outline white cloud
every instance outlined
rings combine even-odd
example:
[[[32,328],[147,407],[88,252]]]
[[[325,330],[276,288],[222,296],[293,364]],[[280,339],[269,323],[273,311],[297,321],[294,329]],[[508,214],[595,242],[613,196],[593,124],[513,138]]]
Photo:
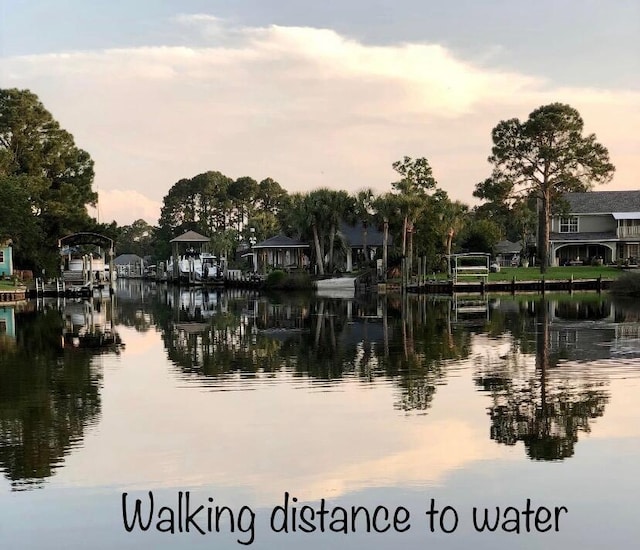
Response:
[[[107,223],[115,219],[121,225],[130,224],[138,219],[151,220],[155,223],[158,217],[161,206],[160,202],[150,199],[139,191],[133,190],[112,189],[114,190],[98,190],[99,199],[96,208],[89,209],[90,215],[96,217],[100,222]]]
[[[200,32],[208,41],[200,47],[152,47],[30,56],[0,60],[2,86],[29,88],[39,95],[45,105],[96,161],[96,183],[103,192],[134,191],[148,198],[129,202],[129,206],[145,210],[152,224],[158,219],[160,201],[175,181],[208,170],[218,170],[231,176],[273,177],[290,191],[326,186],[351,190],[371,186],[382,192],[395,177],[390,164],[405,155],[428,157],[441,186],[455,198],[469,202],[474,185],[490,172],[486,160],[490,147],[490,130],[499,120],[527,114],[541,104],[557,101],[573,104],[585,118],[586,126],[607,146],[618,169],[612,188],[637,188],[640,112],[639,91],[563,88],[529,75],[488,68],[459,58],[438,44],[365,45],[328,29],[276,26],[238,29],[222,19],[195,14],[181,16],[176,24]],[[124,208],[109,210],[123,224]]]

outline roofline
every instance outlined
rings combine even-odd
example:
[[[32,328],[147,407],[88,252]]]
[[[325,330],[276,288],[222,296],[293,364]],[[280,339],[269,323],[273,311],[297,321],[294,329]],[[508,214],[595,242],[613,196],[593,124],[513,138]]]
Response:
[[[310,245],[302,243],[301,244],[297,244],[275,245],[255,245],[251,248],[253,249],[274,248],[308,248],[311,246]]]
[[[569,239],[550,239],[549,242],[561,242],[580,243],[595,242],[593,243],[606,242],[620,242],[624,243],[629,241],[625,241],[618,238],[602,238],[598,239],[594,238],[592,239],[571,240]]]

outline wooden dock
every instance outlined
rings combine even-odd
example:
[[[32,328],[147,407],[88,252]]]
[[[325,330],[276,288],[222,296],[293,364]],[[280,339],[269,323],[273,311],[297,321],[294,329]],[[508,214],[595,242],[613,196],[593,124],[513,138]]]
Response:
[[[406,287],[406,291],[413,293],[444,294],[452,295],[458,293],[510,293],[535,292],[539,293],[552,292],[595,291],[600,292],[609,288],[612,280],[600,277],[596,279],[552,279],[546,280],[542,278],[538,280],[520,281],[513,279],[509,281],[471,281],[455,282],[451,280],[441,281],[427,281],[420,283],[409,283]]]
[[[17,287],[19,288],[8,290],[10,289],[4,289],[0,290],[0,303],[8,304],[9,303],[18,302],[26,300],[27,296],[27,289],[23,287]]]

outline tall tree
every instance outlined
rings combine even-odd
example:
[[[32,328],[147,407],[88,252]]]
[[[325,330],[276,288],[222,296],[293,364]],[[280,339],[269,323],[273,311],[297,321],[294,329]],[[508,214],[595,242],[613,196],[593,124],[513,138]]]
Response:
[[[62,128],[34,94],[28,90],[0,89],[0,178],[17,178],[12,181],[21,187],[28,197],[31,214],[35,217],[45,239],[38,245],[39,249],[30,251],[30,267],[53,267],[58,265],[56,254],[57,239],[66,234],[83,229],[91,222],[86,207],[96,203],[97,195],[92,189],[94,175],[93,162],[87,152],[77,147],[71,134]]]
[[[432,169],[425,157],[414,159],[405,155],[403,159],[393,163],[393,169],[402,176],[402,180],[392,183],[392,187],[402,196],[401,206],[403,217],[402,246],[403,255],[407,257],[410,271],[412,262],[412,242],[414,222],[420,211],[424,206],[428,191],[436,189],[437,183],[432,173]]]
[[[538,252],[541,272],[545,272],[549,264],[549,235],[552,206],[558,202],[563,192],[587,191],[595,184],[601,184],[610,181],[616,168],[610,162],[608,150],[597,141],[594,134],[583,136],[584,123],[577,110],[566,104],[554,103],[537,108],[531,113],[526,121],[522,122],[516,118],[500,122],[492,131],[493,149],[489,161],[493,166],[492,180],[494,184],[508,189],[510,197],[527,194],[538,199],[540,207],[538,238]]]
[[[271,178],[266,178],[258,183],[257,202],[257,206],[263,210],[268,211],[275,215],[280,211],[287,198],[287,191],[281,187],[279,183]]]

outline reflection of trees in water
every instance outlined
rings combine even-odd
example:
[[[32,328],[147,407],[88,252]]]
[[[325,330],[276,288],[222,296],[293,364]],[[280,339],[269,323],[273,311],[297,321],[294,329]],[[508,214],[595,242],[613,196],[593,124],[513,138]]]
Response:
[[[589,432],[591,420],[603,415],[608,396],[604,383],[576,377],[575,372],[564,374],[558,365],[559,349],[553,350],[550,335],[550,311],[584,311],[588,308],[558,307],[558,303],[539,300],[526,305],[526,311],[535,313],[527,319],[535,323],[535,368],[530,368],[518,361],[518,354],[512,351],[499,362],[481,367],[475,381],[478,386],[491,393],[492,404],[489,410],[491,421],[491,438],[502,444],[513,445],[519,441],[523,441],[528,456],[536,460],[556,460],[571,457],[580,432]],[[606,309],[602,304],[595,302],[587,309],[600,318]],[[516,337],[513,342],[513,348],[528,348],[528,344],[523,346]]]
[[[97,422],[101,407],[99,391],[101,376],[91,364],[92,351],[80,349],[62,349],[61,344],[63,320],[59,310],[46,309],[42,312],[16,313],[16,345],[8,349],[0,349],[0,465],[15,490],[27,489],[38,486],[59,467],[65,456],[83,437],[86,426]]]
[[[204,377],[219,376],[237,372],[248,374],[260,371],[273,373],[283,368],[297,376],[306,376],[318,381],[332,383],[347,377],[368,381],[382,376],[392,380],[400,387],[401,395],[394,407],[404,410],[427,410],[438,385],[443,383],[445,362],[468,356],[470,336],[465,330],[452,329],[448,322],[448,302],[431,303],[424,297],[387,302],[386,297],[376,301],[352,301],[304,296],[283,298],[248,295],[224,296],[220,297],[213,315],[196,317],[186,322],[181,310],[174,307],[176,300],[172,299],[172,314],[163,325],[162,331],[169,358],[186,373]]]

